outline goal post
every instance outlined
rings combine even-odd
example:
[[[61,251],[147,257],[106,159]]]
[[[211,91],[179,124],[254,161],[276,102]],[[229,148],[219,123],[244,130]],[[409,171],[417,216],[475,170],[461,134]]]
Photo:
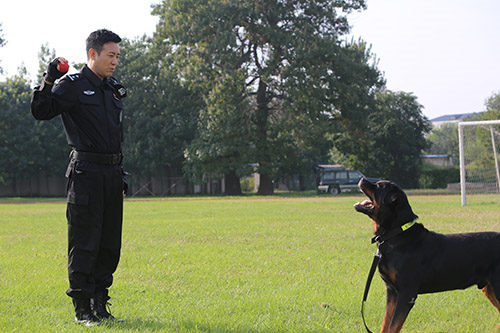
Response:
[[[498,192],[500,188],[500,175],[497,152],[497,141],[494,136],[500,136],[500,120],[491,120],[487,121],[467,121],[458,123],[459,146],[461,202],[462,206],[466,206],[466,193],[473,188],[487,192]],[[476,129],[474,139],[464,137],[464,132],[467,129]],[[471,143],[469,149],[466,148],[466,140]],[[471,155],[475,157],[469,159],[465,158],[467,154]],[[476,132],[481,129],[482,133]],[[474,132],[470,131],[469,136]]]

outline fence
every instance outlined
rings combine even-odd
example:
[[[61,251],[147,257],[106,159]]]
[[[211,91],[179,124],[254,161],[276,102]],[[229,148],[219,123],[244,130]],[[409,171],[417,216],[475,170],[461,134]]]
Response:
[[[129,196],[166,196],[196,194],[219,194],[225,191],[224,181],[212,180],[203,184],[190,184],[182,177],[154,177],[138,179],[130,176],[129,181]],[[66,194],[66,178],[63,176],[47,176],[42,174],[35,178],[27,180],[16,180],[8,184],[0,184],[0,197],[64,197]]]

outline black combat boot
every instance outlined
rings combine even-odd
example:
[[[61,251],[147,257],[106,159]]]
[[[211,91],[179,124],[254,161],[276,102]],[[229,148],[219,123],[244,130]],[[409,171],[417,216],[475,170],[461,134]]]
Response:
[[[90,299],[82,298],[73,298],[73,302],[75,309],[75,321],[80,324],[84,325],[88,327],[95,326],[100,326],[101,320],[94,315],[91,309],[90,304]]]
[[[119,319],[115,318],[110,312],[108,307],[112,304],[108,302],[109,298],[107,291],[101,292],[97,292],[91,300],[91,307],[95,314],[98,319],[103,320],[107,320],[117,322],[124,322],[124,320]]]

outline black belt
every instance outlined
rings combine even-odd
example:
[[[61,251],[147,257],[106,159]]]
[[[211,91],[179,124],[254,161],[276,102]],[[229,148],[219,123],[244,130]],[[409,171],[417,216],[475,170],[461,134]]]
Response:
[[[91,162],[98,164],[109,165],[117,165],[121,164],[122,160],[122,153],[116,154],[111,154],[97,153],[85,152],[73,150],[70,155],[73,159],[82,161],[86,161]]]

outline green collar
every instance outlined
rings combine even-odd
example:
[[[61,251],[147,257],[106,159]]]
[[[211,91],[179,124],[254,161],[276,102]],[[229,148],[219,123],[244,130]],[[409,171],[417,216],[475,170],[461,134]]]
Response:
[[[401,227],[402,231],[405,231],[413,226],[416,222],[414,221],[407,223]]]

